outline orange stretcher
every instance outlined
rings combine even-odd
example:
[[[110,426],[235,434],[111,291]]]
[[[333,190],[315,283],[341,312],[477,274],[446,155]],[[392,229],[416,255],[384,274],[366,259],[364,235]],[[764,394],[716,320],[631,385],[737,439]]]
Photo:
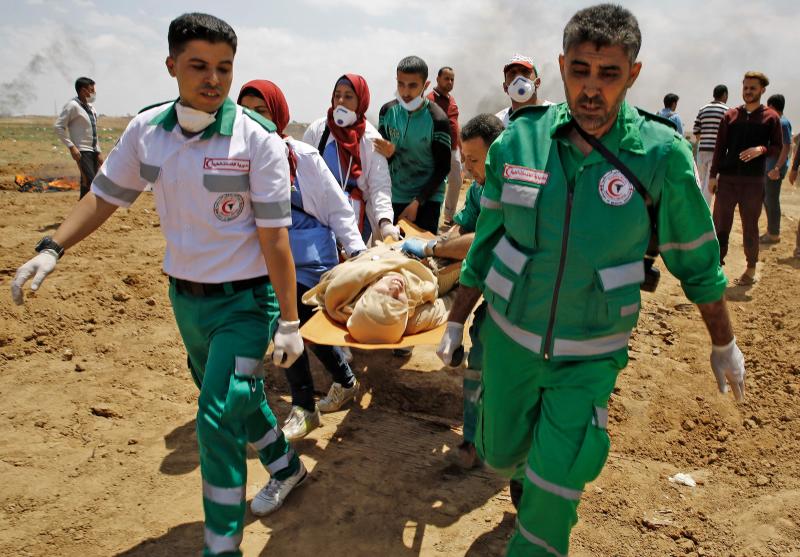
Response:
[[[417,334],[404,336],[399,342],[387,344],[367,344],[357,342],[349,333],[345,326],[331,319],[323,310],[319,310],[301,327],[300,331],[303,338],[316,344],[334,346],[344,346],[362,349],[389,349],[410,347],[418,345],[438,345],[446,328],[446,323],[432,329]],[[421,229],[402,219],[398,224],[405,237],[417,237],[425,239],[434,239],[434,235],[427,231]],[[460,262],[454,264],[460,266]]]

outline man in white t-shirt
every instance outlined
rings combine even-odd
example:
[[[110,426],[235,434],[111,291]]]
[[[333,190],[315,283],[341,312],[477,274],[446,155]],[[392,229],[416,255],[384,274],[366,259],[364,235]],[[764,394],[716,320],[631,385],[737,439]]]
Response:
[[[36,247],[38,255],[19,268],[11,286],[13,301],[22,304],[24,283],[32,276],[31,290],[37,290],[65,251],[93,232],[120,207],[128,207],[150,183],[167,245],[163,267],[170,280],[169,294],[179,331],[186,347],[191,375],[199,390],[197,428],[205,516],[204,557],[222,555],[238,557],[244,525],[248,442],[272,477],[251,503],[253,514],[264,515],[279,508],[290,491],[307,477],[306,469],[285,438],[265,399],[263,358],[271,339],[274,343],[273,362],[288,367],[303,351],[296,302],[296,279],[287,228],[291,223],[288,151],[271,122],[229,100],[237,35],[227,23],[207,14],[191,13],[177,18],[169,24],[167,70],[177,79],[180,99],[144,109],[130,123],[93,181],[90,192],[81,200],[51,238],[46,236]]]
[[[541,79],[532,59],[521,54],[514,54],[503,69],[504,78],[503,89],[510,97],[511,105],[495,114],[507,128],[512,112],[524,106],[549,105],[554,103],[547,101],[539,102],[537,93],[541,83]]]

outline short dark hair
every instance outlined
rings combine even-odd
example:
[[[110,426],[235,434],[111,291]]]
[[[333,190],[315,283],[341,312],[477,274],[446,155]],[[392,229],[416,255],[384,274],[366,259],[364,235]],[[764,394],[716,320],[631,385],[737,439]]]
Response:
[[[412,55],[404,58],[397,64],[397,72],[412,74],[417,74],[422,76],[423,80],[427,80],[428,76],[428,67],[424,60],[417,56]]]
[[[563,35],[563,49],[565,54],[571,47],[588,41],[598,47],[603,47],[619,45],[625,50],[631,64],[635,62],[641,46],[641,32],[636,17],[628,10],[619,5],[611,4],[599,4],[581,10],[574,14],[565,27]]]
[[[454,69],[452,67],[448,66],[443,66],[438,70],[437,77],[440,77],[444,71],[448,71],[448,70],[454,73]]]
[[[479,137],[486,143],[487,147],[491,145],[504,130],[504,126],[501,120],[494,115],[487,113],[482,113],[469,120],[461,129],[460,137],[462,141],[470,140]]]
[[[181,53],[188,42],[194,40],[204,40],[212,43],[223,42],[229,44],[235,55],[237,47],[237,37],[231,26],[224,21],[214,16],[207,14],[194,12],[184,14],[176,18],[170,23],[168,33],[169,56],[175,57]]]
[[[669,94],[666,94],[663,100],[665,109],[670,107],[674,104],[678,102],[679,98],[680,97],[676,94],[672,93],[667,93]]]
[[[722,84],[715,86],[713,93],[713,97],[716,101],[720,99],[728,94],[728,89],[726,85]]]
[[[785,107],[785,97],[781,94],[774,94],[769,97],[767,101],[767,105],[772,108],[780,112],[783,112]]]
[[[76,93],[79,94],[81,89],[87,87],[95,85],[95,81],[88,77],[79,77],[74,83]]]

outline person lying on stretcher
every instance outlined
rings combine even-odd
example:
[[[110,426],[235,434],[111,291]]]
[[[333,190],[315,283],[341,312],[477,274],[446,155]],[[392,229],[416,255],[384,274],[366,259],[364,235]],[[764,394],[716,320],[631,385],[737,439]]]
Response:
[[[303,303],[323,309],[333,320],[345,325],[353,338],[362,343],[396,343],[405,335],[415,334],[438,327],[446,322],[452,300],[453,288],[457,284],[460,267],[458,263],[448,265],[446,260],[430,258],[420,259],[404,252],[399,244],[383,244],[370,248],[333,268],[322,276],[320,282],[303,296]]]

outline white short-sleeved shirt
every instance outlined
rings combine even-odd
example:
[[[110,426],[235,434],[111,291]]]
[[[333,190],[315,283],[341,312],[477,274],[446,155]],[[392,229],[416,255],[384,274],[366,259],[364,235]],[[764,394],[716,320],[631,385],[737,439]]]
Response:
[[[190,137],[184,135],[178,123],[173,102],[145,110],[132,120],[93,181],[92,192],[107,202],[123,207],[129,206],[147,186],[151,183],[167,246],[163,266],[165,273],[177,278],[206,283],[218,283],[264,276],[267,270],[255,227],[285,227],[291,225],[289,169],[286,146],[269,122],[227,99],[216,115],[216,121],[202,132]]]

